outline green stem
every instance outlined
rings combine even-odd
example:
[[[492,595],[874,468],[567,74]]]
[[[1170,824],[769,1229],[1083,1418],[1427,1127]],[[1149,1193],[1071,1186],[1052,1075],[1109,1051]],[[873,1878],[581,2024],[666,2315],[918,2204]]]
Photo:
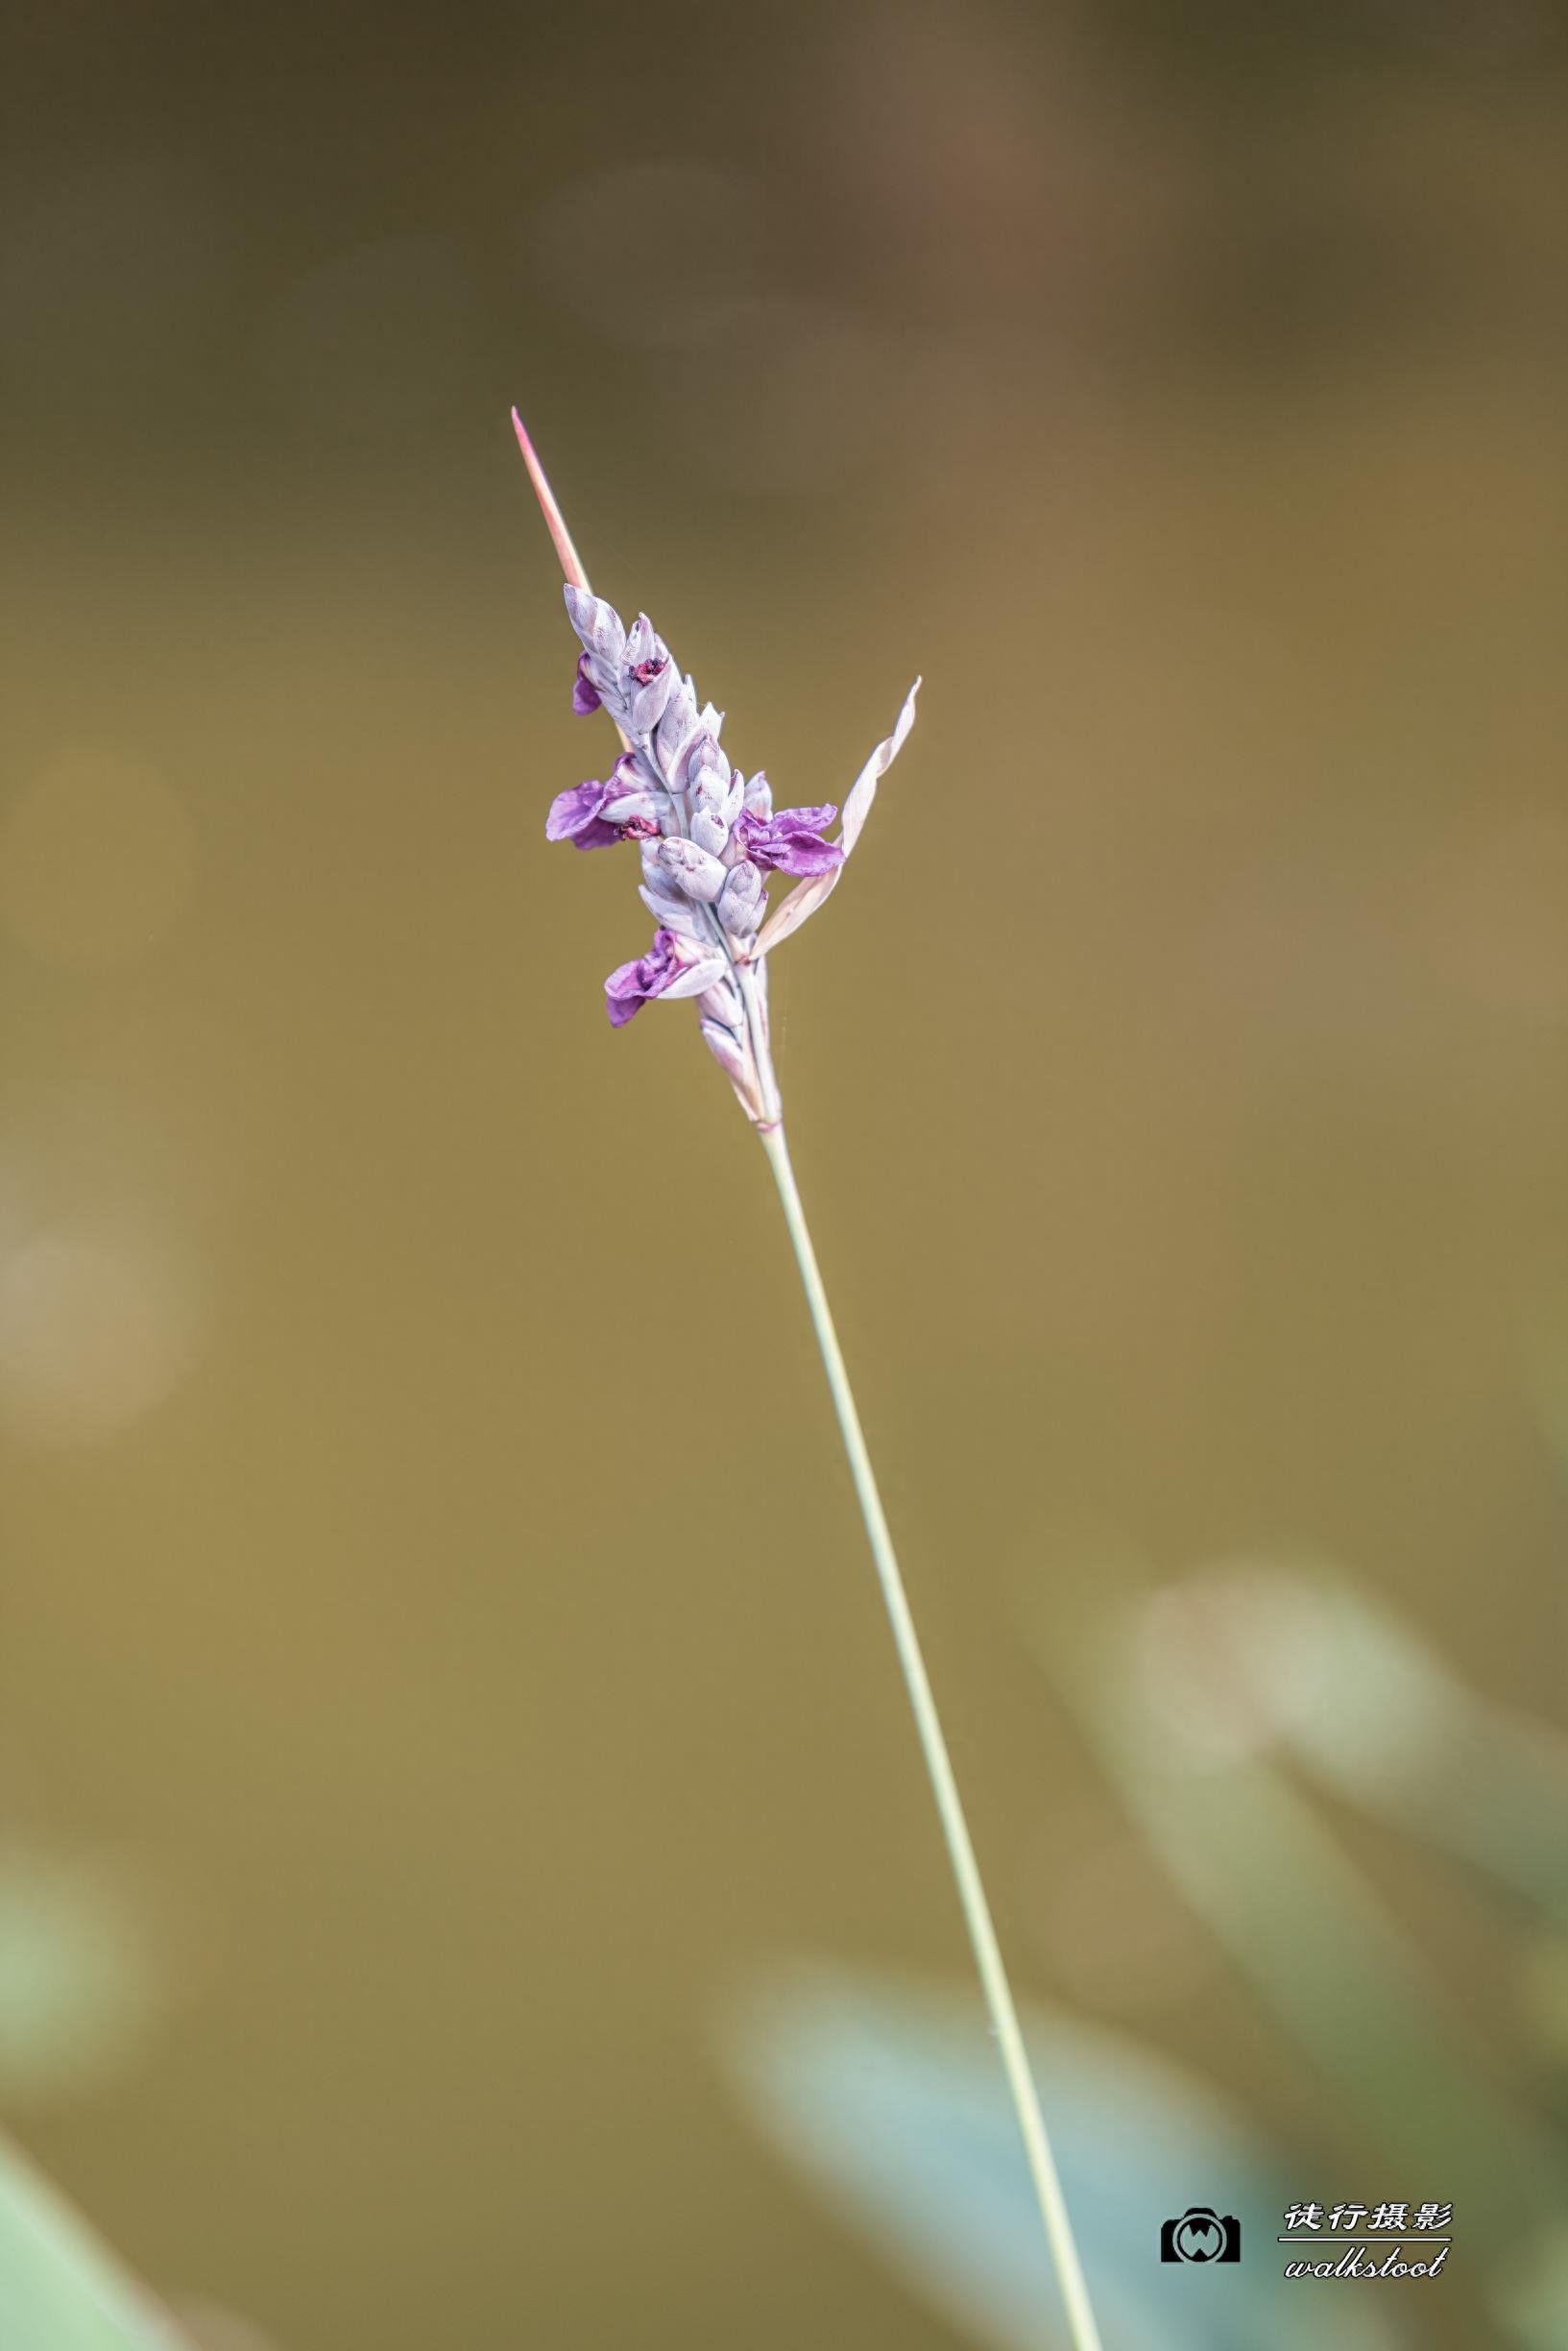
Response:
[[[960,1902],[1065,2304],[1074,2351],[1100,2351],[1100,2340],[1027,2056],[1015,2003],[912,1616],[781,1125],[759,1128],[781,1198],[944,1834]]]

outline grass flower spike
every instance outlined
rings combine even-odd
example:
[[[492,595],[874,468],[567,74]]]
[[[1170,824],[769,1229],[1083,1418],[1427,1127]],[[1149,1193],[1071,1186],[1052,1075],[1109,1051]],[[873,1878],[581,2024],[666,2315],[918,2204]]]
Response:
[[[880,780],[911,731],[919,681],[846,796],[836,839],[828,836],[838,810],[832,803],[776,811],[764,773],[740,774],[720,744],[724,715],[699,698],[645,615],[628,630],[612,607],[594,594],[528,436],[514,410],[516,433],[565,571],[567,611],[581,646],[571,691],[578,715],[608,715],[623,745],[608,775],[561,791],[548,811],[546,838],[584,850],[623,847],[639,864],[639,894],[656,925],[651,947],[609,975],[604,988],[611,1025],[624,1028],[654,1000],[694,999],[702,1035],[758,1129],[771,1167],[794,1250],[944,1834],[956,1887],[1053,2259],[1075,2351],[1100,2351],[1098,2336],[995,1927],[786,1145],[769,1038],[766,958],[822,907],[859,840]],[[796,885],[771,907],[766,894],[773,875],[790,877]]]
[[[545,823],[546,838],[588,850],[632,844],[640,854],[639,894],[657,925],[652,949],[611,974],[605,984],[610,1021],[620,1028],[655,998],[696,999],[703,1036],[755,1124],[776,1127],[782,1115],[768,1035],[766,954],[821,905],[856,839],[878,783],[913,725],[915,690],[851,792],[838,840],[828,840],[825,830],[839,812],[833,803],[775,812],[770,785],[760,769],[748,778],[733,765],[720,741],[724,715],[699,697],[645,615],[631,627],[582,580],[567,577],[567,612],[582,646],[572,686],[572,710],[584,717],[602,711],[614,720],[625,747],[606,779],[586,781],[556,795]],[[770,912],[766,887],[773,874],[795,878],[801,885]]]

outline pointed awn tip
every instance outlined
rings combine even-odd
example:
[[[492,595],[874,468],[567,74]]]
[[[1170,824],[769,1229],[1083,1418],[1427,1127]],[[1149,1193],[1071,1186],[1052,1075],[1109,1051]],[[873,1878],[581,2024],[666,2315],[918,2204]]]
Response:
[[[589,590],[590,582],[542,465],[518,410],[515,406],[511,412],[514,429],[548,530],[568,583],[584,590]]]

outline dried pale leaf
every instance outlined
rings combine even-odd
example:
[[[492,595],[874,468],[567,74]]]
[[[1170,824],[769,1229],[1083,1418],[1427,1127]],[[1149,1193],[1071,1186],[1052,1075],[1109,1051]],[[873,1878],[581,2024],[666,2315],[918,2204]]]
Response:
[[[879,781],[902,748],[914,723],[916,699],[922,680],[917,678],[904,704],[892,734],[876,748],[853,786],[844,805],[840,843],[847,857],[855,848],[876,794]]]
[[[800,883],[773,910],[760,932],[752,952],[754,959],[764,956],[791,935],[819,908],[835,885],[842,870],[841,866]]]

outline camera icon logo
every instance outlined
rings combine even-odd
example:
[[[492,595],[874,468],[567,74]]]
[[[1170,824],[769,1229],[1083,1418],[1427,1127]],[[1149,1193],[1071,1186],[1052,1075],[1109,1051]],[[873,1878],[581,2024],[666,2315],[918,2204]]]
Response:
[[[1162,2263],[1237,2263],[1241,2257],[1241,2228],[1235,2217],[1220,2217],[1210,2207],[1191,2207],[1181,2216],[1163,2222],[1160,2233],[1160,2256]]]

